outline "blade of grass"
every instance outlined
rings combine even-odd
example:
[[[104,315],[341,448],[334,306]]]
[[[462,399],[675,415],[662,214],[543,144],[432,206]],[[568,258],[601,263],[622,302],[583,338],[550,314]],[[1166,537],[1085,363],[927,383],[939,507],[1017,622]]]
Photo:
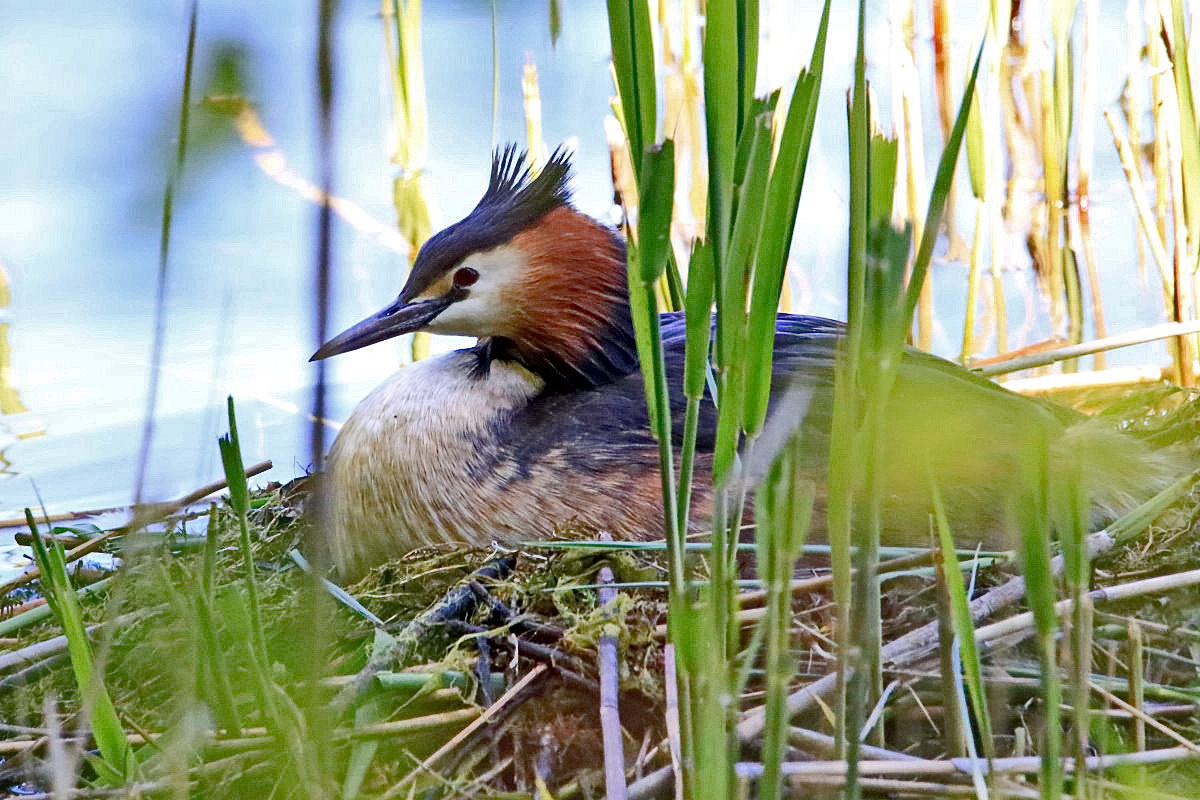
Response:
[[[842,358],[836,363],[828,477],[827,525],[830,543],[834,601],[838,608],[837,625],[837,684],[834,704],[837,726],[838,755],[848,761],[845,796],[852,799],[859,796],[856,762],[858,735],[862,720],[862,710],[851,705],[847,698],[847,686],[856,669],[849,661],[853,598],[851,541],[854,522],[852,498],[858,487],[859,476],[856,455],[856,422],[859,417],[857,361],[863,328],[867,231],[868,151],[869,126],[865,74],[865,2],[859,1],[857,19],[857,41],[853,85],[849,110],[849,187],[850,205],[848,238],[847,287],[848,328]]]
[[[971,73],[963,94],[954,124],[940,159],[930,197],[925,226],[914,259],[903,318],[911,319],[919,301],[920,293],[932,259],[932,254],[951,192],[954,175],[975,96],[976,85],[983,52],[983,44],[981,41]]]
[[[42,571],[41,587],[47,602],[64,632],[76,685],[83,700],[84,713],[90,724],[101,757],[91,760],[103,782],[111,785],[118,785],[133,778],[136,771],[136,757],[129,745],[102,674],[96,671],[81,609],[67,571],[64,550],[58,542],[45,543],[39,534],[33,513],[27,508],[25,512],[32,537],[32,545],[35,559]]]
[[[711,309],[714,295],[715,273],[711,247],[706,242],[698,242],[689,261],[685,317],[686,331],[683,393],[687,400],[683,438],[680,450],[680,472],[677,528],[686,531],[690,513],[690,502],[701,404],[704,400],[706,380],[710,378],[709,357],[712,329]]]
[[[813,134],[822,79],[831,0],[825,0],[809,65],[798,77],[792,95],[771,174],[757,254],[754,264],[750,294],[749,328],[745,421],[747,434],[752,438],[760,432],[767,415],[776,316]]]
[[[668,551],[668,572],[670,583],[668,620],[673,627],[672,635],[684,641],[691,631],[685,545],[687,518],[681,517],[677,504],[682,490],[676,491],[669,394],[655,290],[656,283],[666,267],[670,252],[669,234],[674,180],[674,149],[672,140],[665,140],[661,147],[645,150],[639,190],[640,197],[656,200],[645,204],[639,217],[637,242],[628,244],[628,274],[632,315],[642,370],[651,430],[659,446],[661,488],[664,505],[664,528]],[[694,652],[683,646],[678,652],[681,668],[680,697],[691,697],[687,682],[693,662],[688,663]],[[690,754],[692,737],[685,734],[684,745]],[[691,705],[686,701],[682,704],[686,714]]]
[[[947,513],[936,478],[930,470],[931,496],[938,539],[944,563],[949,566],[944,572],[950,599],[951,622],[960,656],[960,662],[974,721],[978,728],[978,738],[989,764],[995,757],[995,743],[986,687],[983,678],[981,659],[974,635],[975,628],[969,608],[969,599],[965,583],[957,565],[955,545]]]
[[[740,136],[739,124],[745,100],[738,80],[744,53],[739,34],[738,3],[733,0],[710,0],[706,6],[702,58],[704,74],[704,100],[708,158],[708,239],[712,246],[718,277],[724,274],[732,222],[736,151]],[[722,289],[718,285],[718,297]]]
[[[249,490],[243,467],[233,399],[231,395],[227,400],[229,433],[219,439],[218,444],[229,490],[230,505],[238,522],[239,546],[243,563],[243,583],[245,587],[245,606],[228,606],[225,613],[227,621],[245,619],[248,628],[246,645],[252,665],[261,706],[268,719],[284,730],[285,723],[276,699],[275,688],[269,672],[270,661],[266,643],[257,574],[249,528]]]
[[[608,0],[608,15],[613,64],[635,175],[640,182],[642,174],[642,163],[646,149],[655,141],[657,129],[657,108],[653,43],[648,3],[643,0]]]
[[[154,432],[160,371],[165,347],[167,296],[171,235],[175,197],[183,173],[188,146],[189,117],[191,108],[191,88],[195,55],[198,7],[198,0],[193,0],[190,7],[187,45],[180,99],[175,158],[168,174],[163,197],[155,297],[154,335],[152,340],[145,412],[138,456],[134,490],[134,505],[142,503]]]

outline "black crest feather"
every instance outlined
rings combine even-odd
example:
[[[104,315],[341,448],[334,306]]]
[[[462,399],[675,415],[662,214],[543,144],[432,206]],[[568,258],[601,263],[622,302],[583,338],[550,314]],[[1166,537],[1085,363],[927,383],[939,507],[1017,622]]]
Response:
[[[527,153],[510,144],[494,153],[488,189],[472,214],[482,211],[500,215],[507,219],[525,219],[533,222],[557,207],[568,204],[570,200],[569,184],[571,164],[569,152],[562,146],[556,148],[543,168],[535,177],[532,173]]]
[[[489,184],[484,196],[468,216],[431,237],[420,251],[400,297],[401,302],[411,300],[439,277],[455,267],[470,253],[485,251],[505,243],[534,224],[551,211],[570,204],[571,155],[564,147],[557,147],[539,173],[533,175],[527,153],[511,144],[494,152]]]

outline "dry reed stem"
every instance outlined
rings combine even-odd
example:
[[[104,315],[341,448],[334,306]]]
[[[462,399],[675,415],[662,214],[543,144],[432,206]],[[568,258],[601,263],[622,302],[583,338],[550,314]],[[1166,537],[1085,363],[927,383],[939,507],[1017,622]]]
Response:
[[[1106,350],[1111,350],[1194,333],[1200,332],[1200,321],[1165,323],[1099,339],[1021,356],[997,363],[991,363],[976,370],[980,374],[988,377],[1037,367]]]
[[[1102,698],[1126,712],[1139,722],[1141,726],[1150,726],[1168,738],[1178,742],[1181,747],[1188,750],[1196,757],[1200,757],[1200,747],[1152,717],[1143,710],[1125,701],[1093,681],[1088,680],[1087,685],[1090,689]]]
[[[1200,584],[1200,569],[1196,569],[1093,590],[1086,595],[1094,602],[1114,602],[1142,596],[1170,591]],[[1026,634],[1033,631],[1033,612],[1026,612],[976,630],[976,641],[984,643],[1014,634]],[[1073,600],[1067,599],[1055,603],[1054,610],[1055,615],[1062,616],[1073,608]]]
[[[611,633],[606,632],[600,636],[597,647],[599,679],[599,713],[602,733],[606,794],[607,800],[626,800],[625,764],[623,742],[619,708],[619,679],[618,638]],[[616,607],[618,591],[614,584],[615,579],[610,566],[603,566],[599,572],[599,580],[602,585],[598,592],[601,605],[607,615],[611,615]],[[612,541],[611,535],[606,531],[599,537],[604,541]]]
[[[862,760],[858,762],[858,771],[865,776],[913,775],[930,776],[940,775],[969,777],[973,770],[981,769],[987,774],[1035,774],[1040,770],[1042,758],[1037,756],[994,759],[990,765],[983,759],[956,758],[935,760],[919,759],[915,761],[875,760]],[[1200,751],[1193,746],[1182,746],[1140,752],[1090,756],[1083,761],[1090,772],[1132,765],[1142,765],[1189,760],[1200,757]],[[795,776],[799,775],[833,777],[844,775],[848,767],[844,760],[787,762],[782,766],[785,774]],[[761,766],[752,762],[739,762],[737,768],[740,774],[754,776]],[[1062,758],[1064,771],[1073,771],[1076,761],[1073,757]]]
[[[26,667],[32,663],[65,652],[67,648],[67,635],[59,635],[54,637],[27,645],[17,650],[0,654],[0,672]],[[118,616],[115,619],[89,626],[85,629],[89,635],[106,626],[119,627],[132,623],[146,616],[151,609],[141,609]]]

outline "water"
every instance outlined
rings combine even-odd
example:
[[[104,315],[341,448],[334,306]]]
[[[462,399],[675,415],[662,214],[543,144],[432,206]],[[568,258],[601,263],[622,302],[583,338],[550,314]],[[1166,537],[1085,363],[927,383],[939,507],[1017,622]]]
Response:
[[[131,0],[118,4],[9,0],[0,6],[0,234],[0,261],[10,275],[11,382],[28,412],[1,419],[0,519],[43,504],[51,513],[122,505],[132,501],[149,384],[161,197],[172,154],[187,25],[186,4]],[[224,397],[236,397],[245,461],[272,459],[276,467],[257,481],[291,479],[310,465],[308,408],[315,371],[306,360],[317,345],[311,323],[315,207],[265,176],[235,136],[208,116],[208,144],[192,154],[180,188],[172,234],[165,345],[144,499],[177,497],[220,476],[216,437],[225,430]],[[564,3],[564,29],[556,48],[551,46],[544,0],[499,3],[501,100],[496,127],[499,142],[525,140],[519,80],[527,53],[539,67],[546,142],[577,141],[576,201],[586,211],[603,216],[612,202],[602,124],[611,93],[603,2]],[[431,151],[427,185],[436,228],[460,218],[476,202],[486,179],[492,144],[491,2],[425,3],[425,46]],[[199,8],[198,84],[218,51],[245,53],[249,95],[292,170],[314,176],[313,10],[288,1],[205,0]],[[387,153],[389,108],[378,3],[343,2],[337,41],[336,192],[386,223],[392,214]],[[853,46],[850,12],[840,8],[834,21],[823,106],[796,237],[797,310],[840,317],[846,195],[843,100]],[[340,223],[335,233],[333,333],[385,305],[403,282],[403,259],[368,236]],[[330,421],[343,420],[354,403],[399,361],[403,344],[390,342],[331,361]],[[1101,136],[1095,227],[1114,231],[1097,249],[1122,270],[1132,253],[1132,216],[1114,159]],[[1117,331],[1156,320],[1153,294],[1116,286],[1109,307],[1111,328]],[[962,302],[960,268],[951,265],[936,280],[943,308]],[[1112,104],[1120,76],[1101,87],[1102,102]],[[809,31],[817,12],[804,7],[794,12]],[[950,354],[957,332],[947,331],[938,342]],[[881,13],[870,37],[886,42]]]

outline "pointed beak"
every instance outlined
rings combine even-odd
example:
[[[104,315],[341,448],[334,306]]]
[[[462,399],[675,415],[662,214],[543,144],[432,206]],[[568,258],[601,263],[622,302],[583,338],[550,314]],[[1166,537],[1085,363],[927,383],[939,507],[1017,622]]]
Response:
[[[440,297],[408,303],[398,300],[390,306],[339,334],[324,344],[311,356],[310,361],[316,361],[358,349],[404,334],[420,330],[450,305],[456,299],[451,293]]]

